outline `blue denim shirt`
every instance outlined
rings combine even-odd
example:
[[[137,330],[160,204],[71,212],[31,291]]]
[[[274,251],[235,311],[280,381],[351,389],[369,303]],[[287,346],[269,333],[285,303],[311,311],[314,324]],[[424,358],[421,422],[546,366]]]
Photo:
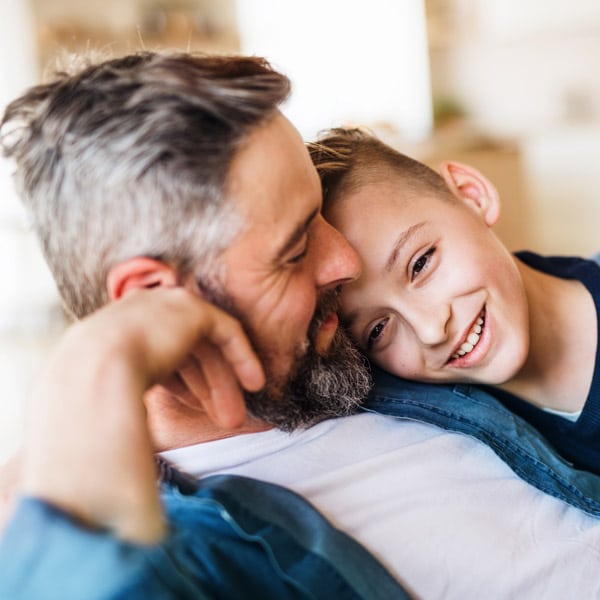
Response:
[[[410,597],[364,548],[336,529],[301,497],[279,486],[237,476],[213,476],[197,483],[164,464],[162,496],[171,531],[162,544],[140,547],[117,540],[107,532],[84,529],[49,504],[30,498],[23,498],[0,543],[0,600],[65,600],[225,598],[337,598],[402,599]],[[376,385],[363,410],[430,423],[451,431],[470,435],[489,445],[521,478],[543,491],[593,515],[600,516],[600,476],[571,468],[551,447],[539,432],[508,410],[485,391],[466,385],[441,386],[408,382],[376,370]]]
[[[363,410],[430,423],[447,430],[472,436],[487,444],[520,477],[537,488],[594,516],[600,516],[600,476],[575,468],[558,454],[540,432],[506,408],[492,396],[483,390],[466,384],[454,385],[431,385],[404,380],[373,367],[375,385]]]
[[[169,533],[162,543],[149,547],[122,542],[105,531],[81,528],[68,516],[43,501],[23,497],[0,542],[0,600],[160,600],[217,598],[230,599],[378,599],[409,599],[408,595],[379,562],[354,540],[328,523],[309,503],[295,493],[276,485],[236,476],[212,476],[197,482],[162,464],[162,498],[170,527]]]

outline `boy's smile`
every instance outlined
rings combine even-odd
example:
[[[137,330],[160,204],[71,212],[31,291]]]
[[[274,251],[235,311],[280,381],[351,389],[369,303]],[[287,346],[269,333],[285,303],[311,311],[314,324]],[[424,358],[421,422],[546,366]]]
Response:
[[[418,192],[393,174],[351,189],[326,209],[326,217],[347,237],[362,259],[362,274],[357,280],[345,286],[341,295],[343,321],[360,347],[381,367],[406,378],[437,382],[468,381],[495,385],[515,377],[524,365],[529,349],[529,326],[527,301],[523,284],[515,260],[491,230],[498,214],[497,197],[477,177],[481,174],[467,170],[459,194],[443,196],[428,192]]]
[[[489,330],[485,328],[485,308],[484,308],[469,329],[467,335],[463,337],[457,348],[452,354],[447,364],[455,368],[468,367],[478,363],[483,357],[489,348],[489,343],[490,339]]]
[[[485,315],[485,310],[482,310],[478,317],[470,328],[468,334],[455,352],[453,352],[448,362],[455,361],[466,356],[470,355],[477,346],[479,344],[485,323],[484,319]]]

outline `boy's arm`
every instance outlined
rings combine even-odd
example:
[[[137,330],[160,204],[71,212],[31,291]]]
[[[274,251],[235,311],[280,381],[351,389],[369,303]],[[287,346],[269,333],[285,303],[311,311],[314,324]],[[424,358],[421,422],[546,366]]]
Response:
[[[199,343],[215,346],[225,359],[229,369],[220,369],[220,375],[229,371],[231,380],[223,387],[231,392],[226,400],[209,409],[226,422],[230,415],[245,415],[245,407],[238,383],[249,389],[258,389],[263,383],[262,369],[238,323],[223,312],[181,289],[157,289],[137,292],[107,306],[71,327],[61,340],[35,390],[30,408],[23,454],[20,493],[47,501],[88,526],[106,528],[122,539],[139,543],[154,543],[163,537],[164,527],[156,483],[155,466],[142,398],[147,389],[173,372]],[[223,400],[222,388],[217,396]]]

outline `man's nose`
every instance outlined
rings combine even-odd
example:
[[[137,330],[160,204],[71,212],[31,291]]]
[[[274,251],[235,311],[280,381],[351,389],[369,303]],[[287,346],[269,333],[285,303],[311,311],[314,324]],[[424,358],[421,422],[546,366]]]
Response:
[[[416,298],[415,301],[408,311],[404,311],[404,316],[409,323],[415,334],[422,344],[426,346],[435,346],[447,341],[449,328],[448,326],[450,318],[451,311],[449,303],[433,303],[425,301],[421,298]]]
[[[315,253],[315,271],[316,284],[319,289],[333,288],[356,279],[360,274],[361,267],[359,257],[343,235],[320,215],[317,225],[316,238],[314,245]]]

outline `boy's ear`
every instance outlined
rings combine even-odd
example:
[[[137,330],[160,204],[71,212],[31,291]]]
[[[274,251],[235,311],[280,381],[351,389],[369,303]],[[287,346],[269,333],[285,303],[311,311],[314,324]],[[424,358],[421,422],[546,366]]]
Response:
[[[107,276],[107,286],[108,296],[111,301],[121,298],[129,292],[138,289],[160,287],[175,287],[178,282],[177,274],[174,268],[160,261],[146,257],[136,257],[119,263],[111,268]]]
[[[490,227],[496,223],[500,216],[500,202],[498,193],[494,185],[481,173],[477,169],[455,161],[445,161],[440,167],[440,173],[446,184],[455,197],[470,205],[482,216],[486,224]]]

